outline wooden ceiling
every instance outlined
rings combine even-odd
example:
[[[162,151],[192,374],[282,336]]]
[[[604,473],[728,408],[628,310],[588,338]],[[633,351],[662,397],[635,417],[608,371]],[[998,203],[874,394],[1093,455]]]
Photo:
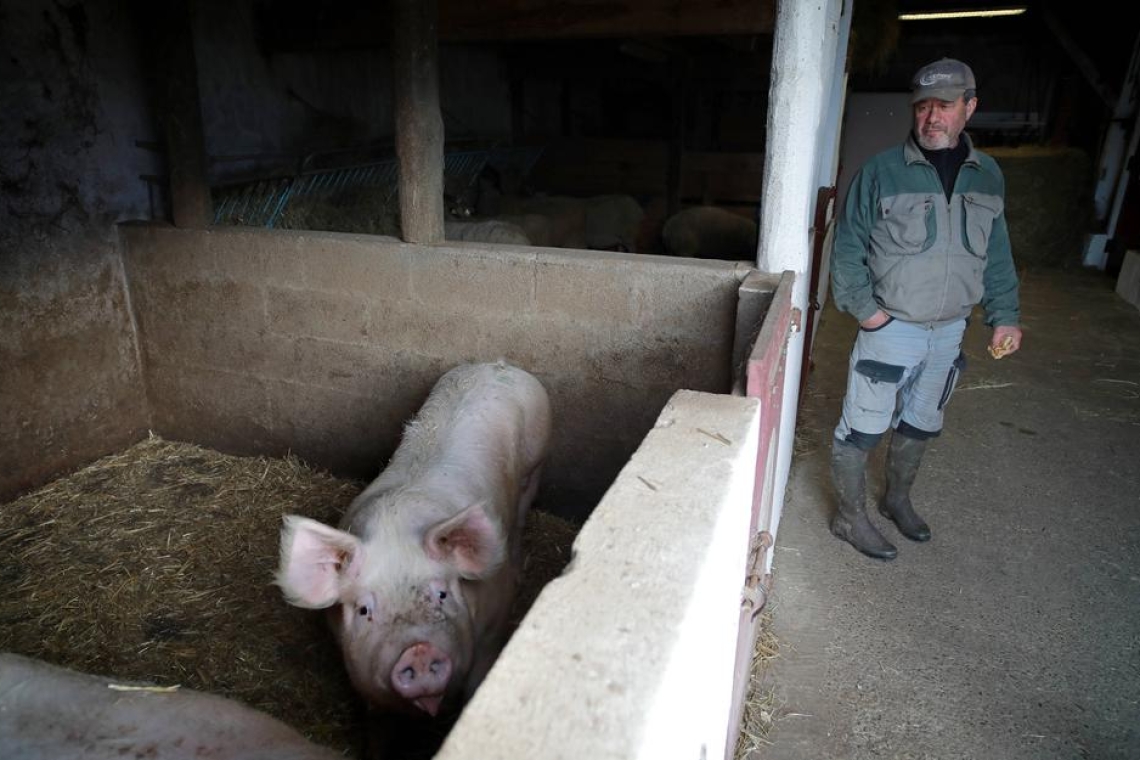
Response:
[[[469,40],[492,41],[624,37],[672,37],[771,34],[775,19],[775,0],[546,0],[439,0],[439,31],[441,40]]]
[[[701,37],[770,35],[774,28],[777,0],[438,0],[438,35],[441,42],[513,42],[550,40]],[[256,5],[261,48],[266,53],[356,49],[387,46],[392,15],[388,1],[367,3],[338,0],[314,3],[309,0],[265,0]]]

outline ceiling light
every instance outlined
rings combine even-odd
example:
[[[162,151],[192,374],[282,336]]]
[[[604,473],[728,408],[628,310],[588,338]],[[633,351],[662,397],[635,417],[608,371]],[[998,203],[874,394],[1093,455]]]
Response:
[[[1025,6],[1014,7],[968,10],[930,11],[902,13],[897,17],[903,21],[961,19],[966,18],[989,18],[1021,15],[1027,11]]]

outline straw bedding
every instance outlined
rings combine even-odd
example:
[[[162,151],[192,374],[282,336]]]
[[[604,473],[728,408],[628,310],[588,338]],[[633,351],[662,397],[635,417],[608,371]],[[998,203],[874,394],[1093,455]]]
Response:
[[[780,710],[774,686],[768,677],[768,668],[779,655],[779,644],[771,629],[772,610],[766,608],[762,614],[754,642],[749,681],[741,716],[740,728],[733,756],[735,760],[750,760],[763,756],[763,750],[769,743],[769,736]]]
[[[237,457],[153,437],[0,507],[0,648],[84,671],[203,690],[231,697],[283,719],[316,741],[356,755],[362,745],[363,715],[321,614],[287,606],[273,582],[282,513],[298,513],[332,524],[364,484],[337,479],[293,458]],[[541,511],[532,511],[524,538],[524,583],[515,615],[519,619],[545,583],[559,574],[568,561],[576,526]]]

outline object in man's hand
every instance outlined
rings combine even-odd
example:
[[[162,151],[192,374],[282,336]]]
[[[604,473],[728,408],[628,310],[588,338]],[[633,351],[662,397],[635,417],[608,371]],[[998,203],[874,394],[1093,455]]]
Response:
[[[1007,335],[1003,340],[996,348],[992,345],[988,345],[988,351],[994,359],[999,359],[1010,353],[1013,347],[1013,336]]]

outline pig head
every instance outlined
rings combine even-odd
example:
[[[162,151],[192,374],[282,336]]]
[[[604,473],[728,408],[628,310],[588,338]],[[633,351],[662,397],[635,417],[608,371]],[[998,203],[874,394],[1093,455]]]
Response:
[[[517,585],[522,523],[535,494],[551,436],[548,395],[537,379],[523,370],[502,363],[462,365],[442,376],[414,420],[406,426],[402,442],[381,475],[353,501],[337,529],[300,516],[285,516],[277,580],[288,602],[301,607],[330,610],[329,617],[353,685],[375,707],[388,710],[421,710],[432,715],[467,698],[486,674],[505,641],[508,616]]]

